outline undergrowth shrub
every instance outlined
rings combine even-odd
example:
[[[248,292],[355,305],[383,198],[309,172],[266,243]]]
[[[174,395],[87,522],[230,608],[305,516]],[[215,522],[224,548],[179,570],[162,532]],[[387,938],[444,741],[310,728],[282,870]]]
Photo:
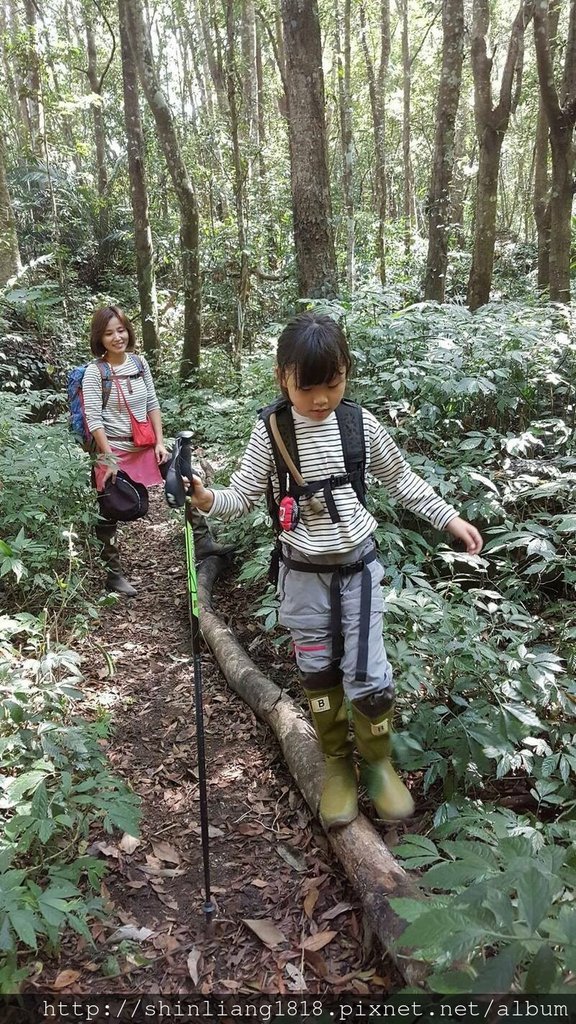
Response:
[[[57,952],[63,928],[71,928],[91,943],[90,920],[104,914],[99,892],[105,865],[87,853],[89,833],[95,827],[137,834],[137,799],[109,769],[103,747],[110,728],[107,719],[98,714],[94,720],[80,717],[75,709],[82,698],[79,657],[71,647],[75,632],[83,632],[99,613],[98,602],[90,597],[84,583],[90,556],[87,539],[96,516],[86,455],[69,438],[65,426],[31,423],[29,414],[42,395],[17,396],[4,394],[0,422],[0,571],[0,771],[0,992],[15,992],[28,973],[31,951],[48,956]]]
[[[89,488],[89,467],[87,457],[70,436],[65,426],[29,423],[30,408],[42,400],[42,395],[16,396],[4,394],[0,416],[0,589],[6,607],[38,611],[46,606],[61,614],[70,606],[77,610],[82,598],[82,588],[89,552],[86,539],[96,519],[95,504]]]
[[[63,927],[70,928],[92,943],[88,922],[104,913],[99,891],[106,865],[86,852],[91,828],[97,825],[110,833],[115,827],[136,836],[138,823],[138,808],[135,796],[110,772],[101,744],[109,732],[106,720],[88,721],[76,716],[75,705],[82,698],[81,679],[76,652],[50,643],[45,618],[24,613],[0,617],[0,823],[0,944],[3,954],[0,970],[0,992],[13,992],[29,971],[21,964],[28,950],[56,953]]]

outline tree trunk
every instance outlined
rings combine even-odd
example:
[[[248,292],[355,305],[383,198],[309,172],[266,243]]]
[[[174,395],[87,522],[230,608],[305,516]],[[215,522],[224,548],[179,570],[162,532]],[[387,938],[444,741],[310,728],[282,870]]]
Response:
[[[346,277],[349,294],[353,294],[355,273],[355,222],[354,199],[354,150],[352,128],[351,101],[351,0],[344,0],[343,26],[341,22],[340,0],[336,0],[336,47],[338,67],[338,82],[340,125],[340,135],[342,159],[342,179],[346,217]]]
[[[43,158],[44,117],[40,78],[40,57],[38,52],[37,31],[37,11],[35,0],[24,0],[24,5],[28,35],[26,63],[27,67],[27,81],[26,90],[32,151],[39,161]]]
[[[559,92],[555,84],[550,37],[550,11],[548,0],[541,0],[534,6],[534,34],[539,82],[542,102],[549,125],[552,162],[552,174],[550,204],[550,298],[554,301],[570,303],[571,222],[574,188],[573,172],[574,168],[574,155],[573,136],[576,119],[576,0],[570,0],[569,26],[566,47],[563,78]]]
[[[503,138],[497,130],[488,126],[484,131],[481,139],[476,194],[475,230],[472,264],[468,283],[467,304],[473,310],[489,301],[493,270],[499,169]]]
[[[237,295],[237,309],[236,324],[232,347],[232,362],[235,369],[240,372],[244,341],[246,310],[250,287],[250,271],[247,238],[245,191],[245,178],[240,146],[240,129],[238,115],[234,25],[234,0],[227,0],[227,82],[229,119],[232,142],[234,170],[234,187],[240,267]]]
[[[538,255],[537,278],[538,288],[544,291],[549,288],[550,280],[550,208],[548,164],[549,142],[548,124],[541,98],[540,98],[535,142],[534,159],[534,175],[533,212],[537,235],[537,251]]]
[[[21,262],[14,214],[6,178],[6,171],[3,139],[0,135],[0,287],[4,286],[7,282],[21,271]]]
[[[106,144],[102,100],[102,83],[97,70],[97,53],[93,25],[87,21],[85,25],[88,63],[87,70],[87,75],[92,96],[91,107],[94,135],[96,159],[98,202],[98,236],[100,242],[109,235],[110,225],[108,202],[108,173],[106,163]]]
[[[454,140],[455,124],[460,96],[463,56],[464,19],[463,0],[443,0],[442,18],[443,22],[442,68],[436,107],[436,125],[431,186],[428,200],[429,220],[429,239],[424,293],[426,299],[443,302],[445,295],[445,282],[448,260],[450,193],[454,159]]]
[[[180,212],[180,240],[184,297],[184,334],[180,373],[181,379],[186,379],[192,370],[199,366],[200,358],[201,323],[201,284],[199,258],[199,215],[195,189],[186,169],[174,123],[173,115],[159,81],[155,67],[149,37],[144,22],[139,0],[125,0],[131,39],[142,87],[154,118],[159,141],[178,201]]]
[[[408,0],[399,0],[399,11],[402,21],[402,51],[403,85],[402,149],[403,159],[403,212],[404,234],[404,250],[407,256],[410,252],[412,244],[413,196],[413,174],[411,160],[411,69],[408,15]]]
[[[211,558],[204,561],[198,575],[198,588],[202,634],[213,651],[230,686],[274,732],[288,767],[313,813],[317,813],[321,787],[322,759],[311,725],[300,708],[252,663],[229,629],[211,609],[211,590],[222,564],[222,559]],[[358,893],[369,924],[382,946],[391,956],[409,985],[422,986],[428,970],[426,966],[411,959],[396,941],[404,926],[390,905],[390,899],[402,897],[417,899],[422,895],[388,849],[380,836],[362,814],[347,827],[330,831],[327,835],[333,851],[340,861],[351,883]]]
[[[138,93],[138,81],[136,65],[131,48],[125,0],[118,0],[122,66],[124,108],[131,201],[134,224],[134,239],[138,290],[140,304],[144,352],[151,363],[157,366],[160,348],[157,325],[158,316],[152,235],[150,226],[145,162],[146,156]]]
[[[475,98],[474,102],[476,129],[480,149],[477,182],[475,229],[472,264],[468,283],[467,300],[469,307],[473,310],[489,301],[493,270],[500,159],[504,136],[508,128],[510,115],[518,104],[523,61],[523,43],[525,27],[529,19],[529,4],[523,0],[513,23],[502,77],[498,104],[493,106],[491,79],[492,59],[487,52],[487,37],[489,26],[489,0],[473,0],[472,61]]]
[[[191,25],[187,15],[180,11],[180,15],[184,37],[187,43],[194,68],[197,83],[200,91],[201,103],[202,108],[206,111],[209,117],[213,117],[214,109],[210,89],[208,85],[209,69],[207,65],[205,49],[201,44],[201,28],[197,10],[194,6],[190,11],[193,21]]]
[[[248,182],[251,181],[253,160],[259,144],[258,103],[258,83],[256,71],[256,22],[254,0],[242,0],[242,71],[244,108],[245,112],[244,119],[246,123],[249,147],[248,156]]]
[[[451,192],[450,221],[452,227],[454,242],[461,248],[465,248],[464,215],[468,179],[464,172],[463,166],[466,159],[467,149],[467,135],[468,127],[467,108],[463,112],[463,116],[455,131],[453,175]]]
[[[374,135],[375,163],[374,179],[376,204],[378,215],[378,227],[376,245],[376,251],[380,281],[383,286],[386,282],[386,224],[387,202],[386,159],[385,95],[390,53],[390,15],[389,0],[381,0],[380,23],[380,39],[381,49],[379,70],[376,74],[368,43],[366,24],[366,16],[364,3],[360,4],[361,39],[367,74]]]
[[[33,156],[33,129],[27,96],[28,88],[25,79],[27,72],[27,61],[21,57],[20,35],[22,31],[18,20],[15,0],[9,0],[6,8],[7,28],[13,64],[11,69],[14,73],[14,84],[17,100],[19,115],[15,120],[22,132],[22,150],[25,157]],[[5,47],[3,47],[4,62],[8,63]],[[7,69],[6,78],[9,82],[9,73]]]
[[[265,153],[266,137],[265,110],[265,97],[264,74],[262,55],[261,24],[256,22],[256,50],[255,54],[256,66],[256,76],[257,88],[256,92],[257,102],[258,138],[258,170],[260,189],[261,206],[265,205],[264,200],[267,196],[267,186],[266,181],[267,173]]]
[[[572,214],[574,190],[574,178],[573,123],[557,128],[550,128],[552,167],[550,213],[550,255],[549,262],[550,284],[550,300],[569,304],[571,295],[570,272],[571,268]]]
[[[199,14],[206,57],[216,97],[218,108],[222,115],[226,117],[227,109],[227,100],[225,82],[225,77],[218,45],[215,46],[215,42],[212,37],[210,23],[210,11],[207,6],[207,0],[201,0],[197,8]],[[215,28],[216,42],[218,44],[218,36]]]
[[[298,290],[301,297],[334,297],[337,293],[337,274],[332,221],[327,155],[323,69],[317,0],[282,0],[290,149],[293,225],[298,272]]]

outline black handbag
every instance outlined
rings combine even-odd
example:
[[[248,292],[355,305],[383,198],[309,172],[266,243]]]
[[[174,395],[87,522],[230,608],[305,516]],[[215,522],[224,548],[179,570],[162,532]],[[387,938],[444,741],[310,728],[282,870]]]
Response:
[[[112,522],[127,522],[139,519],[147,514],[149,505],[148,490],[144,485],[131,479],[125,471],[119,470],[114,482],[109,478],[103,491],[97,492],[100,514],[105,519]]]

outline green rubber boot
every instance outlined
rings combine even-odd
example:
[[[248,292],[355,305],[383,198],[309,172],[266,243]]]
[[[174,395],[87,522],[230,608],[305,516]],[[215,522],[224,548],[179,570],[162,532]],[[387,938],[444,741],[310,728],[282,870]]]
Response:
[[[348,717],[345,704],[340,670],[335,666],[321,672],[305,674],[302,679],[304,691],[309,702],[313,723],[320,746],[325,758],[325,771],[319,809],[320,819],[325,829],[338,828],[348,824],[356,818],[358,813],[357,796],[357,776],[353,761],[353,745],[350,738]]]
[[[352,711],[357,748],[362,758],[361,779],[375,807],[379,818],[386,821],[399,821],[410,817],[414,811],[414,802],[409,791],[397,774],[391,762],[391,724],[393,711],[388,695],[375,694],[352,702]]]

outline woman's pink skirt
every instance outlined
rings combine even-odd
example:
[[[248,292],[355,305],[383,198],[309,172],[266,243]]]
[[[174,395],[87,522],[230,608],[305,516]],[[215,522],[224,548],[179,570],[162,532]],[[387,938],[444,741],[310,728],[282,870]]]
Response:
[[[118,468],[124,471],[132,480],[148,487],[162,484],[163,480],[159,470],[153,447],[128,452],[120,451],[113,448],[112,450],[118,461]],[[98,463],[94,467],[94,476],[96,490],[103,490],[102,479],[106,472],[107,466]]]

